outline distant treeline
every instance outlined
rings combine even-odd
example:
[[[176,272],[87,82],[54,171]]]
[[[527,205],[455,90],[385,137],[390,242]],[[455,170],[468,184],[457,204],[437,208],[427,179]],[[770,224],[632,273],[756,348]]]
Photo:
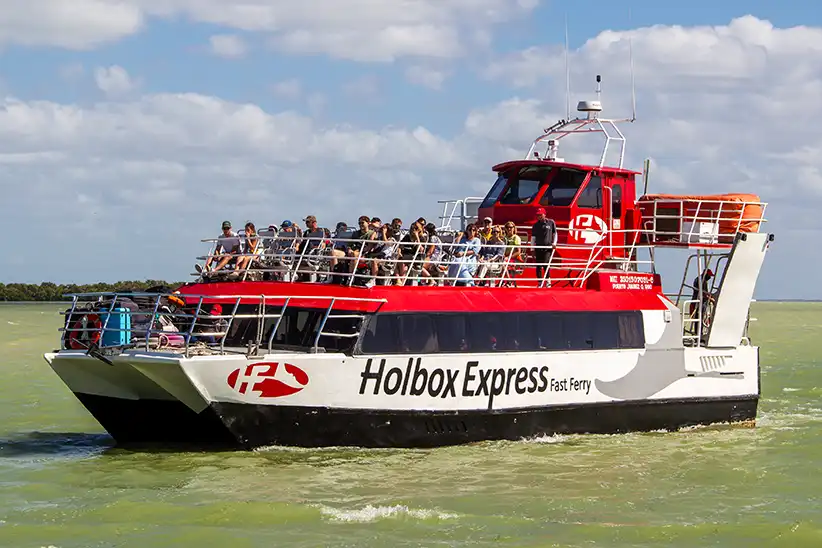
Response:
[[[66,300],[64,295],[74,293],[103,292],[126,292],[130,291],[141,292],[153,287],[164,286],[175,288],[182,284],[178,282],[168,282],[160,280],[147,280],[143,281],[122,281],[114,283],[76,284],[57,284],[49,282],[38,284],[24,284],[16,283],[6,284],[0,283],[0,302],[21,301],[57,301]]]

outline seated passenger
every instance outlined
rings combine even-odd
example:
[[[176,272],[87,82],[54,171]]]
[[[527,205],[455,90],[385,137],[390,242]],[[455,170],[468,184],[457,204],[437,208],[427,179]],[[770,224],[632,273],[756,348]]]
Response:
[[[386,262],[393,257],[396,241],[393,236],[393,232],[390,225],[381,225],[373,244],[371,244],[369,249],[365,252],[365,256],[370,259],[370,267],[371,273],[375,280],[379,282],[380,272],[382,270],[384,276]],[[383,282],[379,285],[385,285]]]
[[[306,225],[306,229],[303,234],[303,238],[298,247],[298,252],[301,254],[307,254],[316,249],[320,249],[324,248],[326,234],[324,230],[318,227],[318,223],[316,217],[311,214],[304,219]]]
[[[480,279],[485,278],[488,273],[492,273],[493,277],[497,277],[501,271],[501,264],[504,258],[505,250],[505,245],[502,236],[502,229],[498,226],[494,226],[491,230],[490,239],[482,247],[479,254],[479,265],[476,278]]]
[[[348,249],[348,243],[344,241],[337,241],[349,237],[349,228],[345,222],[338,222],[334,232],[331,236],[332,241],[334,242],[331,251],[330,269],[334,271],[340,259],[345,257]]]
[[[222,233],[217,239],[217,243],[213,252],[209,256],[205,265],[205,271],[208,272],[212,261],[216,259],[217,263],[212,271],[218,271],[224,268],[231,262],[236,260],[238,255],[241,251],[241,240],[237,233],[233,232],[230,221],[224,221],[222,224]],[[203,270],[197,265],[195,265],[199,273]]]
[[[432,223],[428,223],[425,227],[425,231],[427,235],[427,243],[425,251],[422,274],[425,278],[436,278],[443,274],[440,266],[443,256],[442,239],[437,235],[436,226]],[[433,284],[436,283],[432,280],[428,280]]]
[[[197,318],[195,322],[194,335],[191,342],[204,342],[208,344],[215,344],[225,337],[228,327],[228,323],[226,319],[221,317],[223,313],[221,304],[214,304],[209,313],[210,318]],[[196,333],[203,333],[202,335]]]
[[[483,220],[483,224],[481,228],[478,229],[478,235],[481,239],[484,244],[490,240],[492,235],[493,221],[492,217],[485,217]]]
[[[449,266],[448,276],[455,285],[474,286],[473,276],[476,272],[478,255],[481,249],[481,240],[477,235],[477,231],[474,224],[470,224],[466,227],[464,235],[460,240],[455,250],[454,257],[458,260]]]
[[[349,271],[351,274],[356,270],[363,247],[366,243],[376,239],[376,234],[371,227],[369,216],[361,216],[358,220],[359,229],[354,232],[351,237],[352,241],[348,243],[346,254],[351,260]]]
[[[245,247],[243,256],[238,258],[237,263],[236,270],[242,270],[251,267],[252,265],[259,266],[259,258],[263,251],[263,247],[262,242],[256,231],[256,227],[251,221],[245,224]]]
[[[397,267],[397,274],[399,278],[396,285],[404,285],[406,280],[407,275],[415,264],[422,261],[423,257],[423,226],[416,222],[411,225],[410,232],[402,238],[399,245],[400,253],[400,258]]]
[[[504,226],[503,240],[506,247],[504,261],[504,267],[503,274],[512,277],[517,274],[522,273],[519,264],[523,262],[521,245],[522,245],[521,237],[516,233],[516,225],[509,220]]]

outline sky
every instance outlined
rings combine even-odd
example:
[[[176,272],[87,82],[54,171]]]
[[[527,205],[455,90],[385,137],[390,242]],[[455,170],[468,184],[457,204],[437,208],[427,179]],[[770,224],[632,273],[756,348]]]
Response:
[[[565,113],[565,20],[569,34],[572,103],[592,96],[595,74],[602,74],[604,116],[631,115],[630,43],[637,100],[637,121],[627,128],[626,167],[641,170],[643,158],[651,158],[650,192],[687,194],[755,192],[767,203],[768,230],[776,235],[760,279],[757,299],[822,299],[820,241],[822,237],[822,133],[816,128],[822,109],[822,9],[808,2],[735,0],[686,2],[575,0],[197,0],[0,0],[0,227],[5,235],[0,268],[0,282],[87,282],[126,279],[187,279],[197,255],[206,251],[200,239],[217,237],[222,220],[263,225],[315,214],[325,226],[367,215],[434,218],[440,211],[437,201],[485,194],[494,181],[493,164],[525,155],[531,140]],[[573,145],[560,154],[569,160],[585,151]]]

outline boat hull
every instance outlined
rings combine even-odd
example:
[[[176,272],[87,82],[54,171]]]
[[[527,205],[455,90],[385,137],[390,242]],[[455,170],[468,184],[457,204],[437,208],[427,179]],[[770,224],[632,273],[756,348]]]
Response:
[[[664,430],[671,431],[690,426],[750,422],[756,419],[758,400],[756,396],[599,404],[497,411],[450,412],[407,412],[223,403],[214,403],[198,414],[181,403],[158,400],[135,400],[84,394],[74,394],[119,445],[160,446],[189,445],[206,448],[247,449],[266,446],[322,447],[349,446],[376,448],[427,448],[493,440],[518,440],[536,437],[569,434],[615,434]]]
[[[444,446],[491,440],[512,440],[561,434],[608,434],[676,429],[698,425],[755,421],[759,396],[758,350],[751,346],[730,350],[684,349],[508,355],[485,355],[369,358],[335,355],[278,354],[254,359],[234,355],[190,357],[127,353],[112,358],[110,364],[77,351],[46,356],[53,368],[86,408],[120,445],[151,445],[163,447],[179,444],[244,449],[273,445],[308,447],[346,446],[411,448]]]

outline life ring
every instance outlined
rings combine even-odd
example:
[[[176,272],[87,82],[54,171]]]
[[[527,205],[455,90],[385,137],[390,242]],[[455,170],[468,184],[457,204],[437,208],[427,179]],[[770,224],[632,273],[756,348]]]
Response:
[[[181,298],[174,295],[169,295],[167,298],[169,302],[173,303],[175,305],[179,308],[181,308],[185,306],[185,301]]]
[[[97,344],[101,339],[102,322],[97,314],[89,314],[83,316],[72,325],[67,334],[67,344],[69,348],[77,350],[87,349],[93,345]]]

